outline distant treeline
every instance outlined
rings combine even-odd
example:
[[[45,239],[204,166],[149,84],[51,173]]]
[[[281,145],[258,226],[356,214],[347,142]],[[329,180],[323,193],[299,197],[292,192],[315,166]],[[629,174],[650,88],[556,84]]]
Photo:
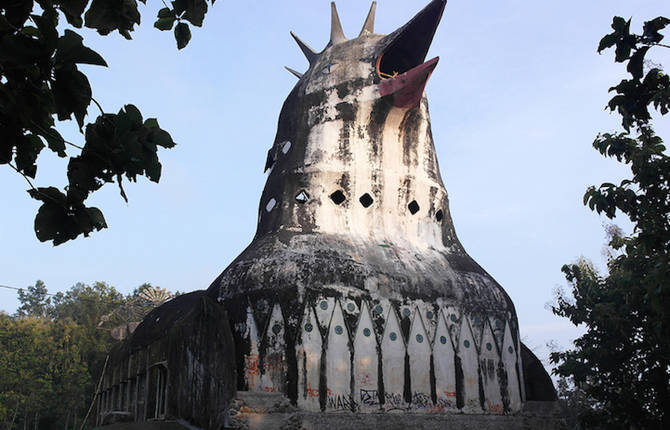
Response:
[[[35,285],[19,291],[20,306],[14,315],[0,313],[0,421],[3,429],[79,429],[91,403],[109,351],[125,329],[142,318],[148,311],[172,295],[149,284],[143,284],[128,296],[124,296],[113,287],[103,282],[97,282],[92,285],[78,283],[64,293],[49,294],[43,281],[37,281]],[[91,419],[84,428],[93,428]]]

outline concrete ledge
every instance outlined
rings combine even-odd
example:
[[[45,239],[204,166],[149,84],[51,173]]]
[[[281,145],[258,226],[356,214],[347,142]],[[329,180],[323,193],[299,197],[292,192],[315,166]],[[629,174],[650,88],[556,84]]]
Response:
[[[529,416],[522,414],[511,416],[481,415],[449,414],[432,415],[411,413],[387,413],[357,414],[348,412],[336,413],[319,413],[293,412],[295,413],[240,414],[234,418],[233,428],[248,430],[334,430],[338,429],[355,430],[385,429],[392,430],[441,430],[448,429],[471,430],[567,430],[567,425],[564,419],[554,416]]]
[[[526,402],[521,413],[513,415],[465,414],[459,413],[425,414],[405,412],[367,413],[337,412],[319,413],[300,411],[289,405],[287,399],[280,393],[238,393],[238,397],[234,405],[238,407],[232,413],[231,422],[227,429],[250,430],[367,430],[376,429],[399,430],[443,430],[447,429],[470,430],[568,430],[559,402]],[[176,421],[151,421],[142,423],[119,423],[99,427],[100,430],[192,430],[196,428]]]
[[[183,425],[176,421],[147,421],[149,422],[134,423],[128,422],[111,424],[99,427],[95,427],[94,430],[190,430],[194,428]]]
[[[284,413],[295,412],[298,410],[291,405],[289,400],[281,393],[272,393],[256,392],[238,391],[237,397],[230,409],[244,413]]]
[[[352,430],[388,429],[393,430],[438,430],[448,429],[471,430],[567,430],[567,425],[564,419],[558,402],[545,402],[533,401],[525,403],[521,412],[515,415],[504,415],[449,413],[431,414],[406,412],[353,413],[348,411],[320,413],[301,411],[292,406],[287,398],[282,393],[266,393],[238,391],[237,398],[231,405],[231,417],[230,428],[244,430],[337,430],[341,429]]]

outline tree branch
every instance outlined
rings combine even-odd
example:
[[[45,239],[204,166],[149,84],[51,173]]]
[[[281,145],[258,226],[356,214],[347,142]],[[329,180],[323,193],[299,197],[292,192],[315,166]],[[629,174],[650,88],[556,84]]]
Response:
[[[31,188],[33,190],[39,193],[39,192],[28,177],[16,167],[10,163],[7,163],[8,165],[25,179]]]
[[[60,202],[50,196],[43,193],[38,190],[34,185],[29,178],[16,167],[10,163],[7,163],[10,167],[23,177],[29,185],[33,191],[44,197],[53,201],[59,204],[60,204]]]
[[[103,109],[100,104],[99,104],[95,98],[91,97],[91,100],[96,104],[102,115],[106,114],[105,113]]]
[[[50,133],[39,125],[32,121],[30,122],[36,127],[44,134],[51,135],[49,136],[55,137],[57,137]],[[63,142],[80,150],[81,150],[85,149],[83,147],[73,143],[66,140],[61,136],[60,138],[64,141]]]

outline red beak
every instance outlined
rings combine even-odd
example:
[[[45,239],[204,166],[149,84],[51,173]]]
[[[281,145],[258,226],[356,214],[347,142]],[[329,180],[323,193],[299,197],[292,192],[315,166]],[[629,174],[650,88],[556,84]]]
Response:
[[[383,43],[382,52],[378,59],[377,70],[382,80],[379,87],[381,96],[393,95],[393,102],[396,107],[411,108],[420,102],[426,83],[440,58],[435,58],[425,63],[424,61],[443,13],[447,0],[433,0],[405,25],[386,37]]]
[[[404,73],[395,77],[383,80],[379,86],[380,96],[393,95],[393,105],[400,108],[407,108],[412,107],[419,103],[422,97],[425,87],[430,76],[437,65],[439,57],[433,59],[416,67]]]

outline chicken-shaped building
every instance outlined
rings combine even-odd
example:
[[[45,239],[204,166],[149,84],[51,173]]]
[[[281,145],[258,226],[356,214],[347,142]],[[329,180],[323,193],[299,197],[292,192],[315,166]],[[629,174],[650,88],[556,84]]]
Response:
[[[374,33],[374,4],[358,38],[346,39],[333,3],[330,42],[320,54],[294,36],[311,65],[298,82],[283,105],[274,142],[265,164],[269,174],[260,202],[258,228],[252,243],[210,286],[208,294],[226,304],[237,347],[239,389],[283,393],[308,410],[409,410],[518,411],[521,405],[518,329],[514,306],[500,285],[465,252],[455,233],[433,143],[429,113],[424,88],[439,58],[423,62],[447,2],[434,0],[403,27],[387,36]]]
[[[299,78],[281,110],[276,137],[267,157],[268,178],[260,200],[257,232],[251,243],[223,272],[200,298],[223,307],[227,318],[220,331],[230,330],[235,353],[227,362],[236,369],[236,392],[281,393],[297,410],[321,413],[344,411],[360,414],[402,411],[419,414],[517,414],[526,397],[516,310],[502,287],[465,252],[455,233],[433,143],[428,103],[423,90],[439,58],[424,61],[447,2],[433,0],[404,26],[388,35],[374,33],[375,2],[359,35],[353,39],[346,39],[333,3],[330,43],[319,54],[293,34],[310,65],[304,74],[288,69]],[[150,337],[160,312],[149,315],[133,337]],[[218,361],[199,352],[181,361],[193,368]],[[152,410],[170,414],[168,382],[165,394]],[[232,342],[222,337],[222,350]],[[202,372],[205,380],[215,371]]]

